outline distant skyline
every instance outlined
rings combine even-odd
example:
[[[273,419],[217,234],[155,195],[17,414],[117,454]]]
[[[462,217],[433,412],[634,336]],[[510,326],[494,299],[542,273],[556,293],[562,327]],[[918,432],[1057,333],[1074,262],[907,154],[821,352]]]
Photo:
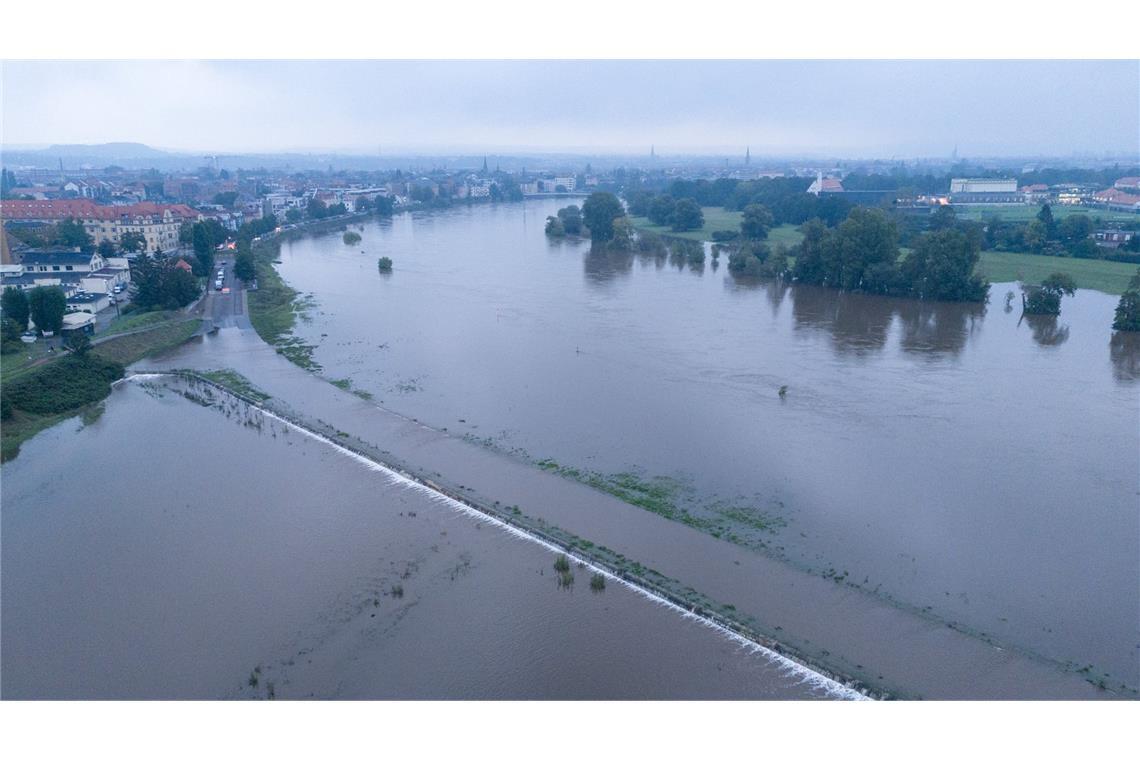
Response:
[[[1136,61],[644,61],[4,61],[2,75],[2,139],[5,146],[129,142],[180,152],[328,152],[370,155],[473,153],[648,153],[650,144],[661,154],[735,154],[749,147],[754,157],[789,155],[876,158],[949,156],[956,146],[960,156],[1140,153],[1140,64]]]

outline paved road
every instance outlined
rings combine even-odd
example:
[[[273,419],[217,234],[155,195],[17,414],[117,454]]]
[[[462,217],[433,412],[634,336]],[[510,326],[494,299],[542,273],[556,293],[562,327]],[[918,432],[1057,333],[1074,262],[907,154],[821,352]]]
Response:
[[[207,293],[195,310],[205,319],[211,320],[213,327],[233,327],[246,328],[250,327],[246,305],[245,291],[242,282],[233,274],[234,256],[229,254],[217,256],[214,272],[224,268],[223,289],[218,291],[215,287],[215,280],[213,275],[208,283]]]

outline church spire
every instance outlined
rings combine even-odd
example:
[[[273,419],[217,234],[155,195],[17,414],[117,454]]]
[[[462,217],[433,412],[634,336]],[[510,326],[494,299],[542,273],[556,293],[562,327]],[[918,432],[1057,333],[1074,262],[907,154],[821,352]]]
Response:
[[[746,146],[746,153],[744,161],[745,165],[749,165],[750,163],[750,146]]]

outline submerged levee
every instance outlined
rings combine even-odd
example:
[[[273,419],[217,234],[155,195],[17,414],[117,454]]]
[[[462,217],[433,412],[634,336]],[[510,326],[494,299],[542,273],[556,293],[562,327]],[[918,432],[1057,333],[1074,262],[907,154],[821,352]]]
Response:
[[[137,380],[179,378],[202,383],[242,401],[258,410],[263,415],[326,445],[375,472],[381,473],[393,484],[416,491],[464,515],[493,525],[515,538],[536,544],[555,554],[564,553],[573,561],[642,596],[714,631],[797,678],[804,684],[822,691],[830,697],[846,700],[861,700],[890,697],[886,693],[818,666],[779,642],[762,637],[735,621],[726,618],[705,607],[693,607],[677,595],[642,578],[633,577],[583,552],[536,526],[521,526],[500,511],[467,499],[429,479],[420,477],[394,464],[382,461],[281,412],[268,409],[262,402],[194,372],[133,372],[114,384]]]

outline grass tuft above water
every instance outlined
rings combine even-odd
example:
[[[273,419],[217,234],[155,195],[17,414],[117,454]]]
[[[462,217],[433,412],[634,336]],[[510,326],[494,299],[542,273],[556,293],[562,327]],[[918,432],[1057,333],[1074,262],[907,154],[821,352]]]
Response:
[[[198,372],[195,373],[213,382],[238,394],[259,402],[267,401],[271,396],[257,388],[252,382],[238,372],[227,369]]]
[[[635,472],[602,473],[561,464],[550,458],[534,462],[540,469],[554,473],[612,495],[625,502],[730,542],[753,548],[767,548],[767,542],[757,534],[773,534],[788,524],[784,518],[739,500],[702,503],[695,501],[689,488],[676,479],[664,476],[645,477]]]

